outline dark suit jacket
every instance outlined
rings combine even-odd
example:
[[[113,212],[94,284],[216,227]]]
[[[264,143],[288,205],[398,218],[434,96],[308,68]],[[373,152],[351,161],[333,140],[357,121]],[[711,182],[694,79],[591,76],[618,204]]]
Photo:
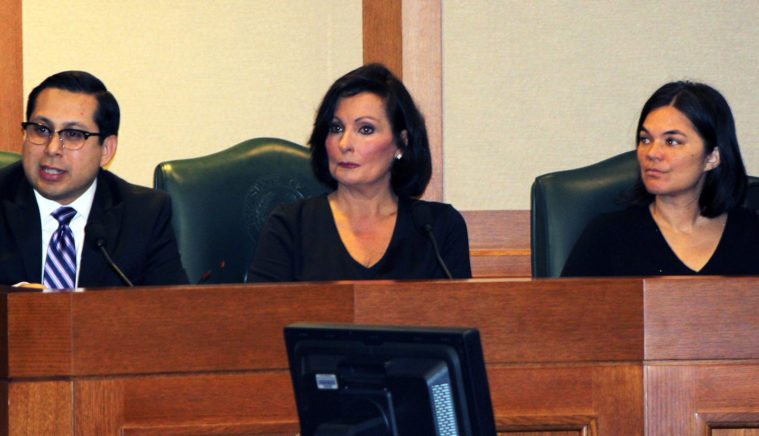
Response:
[[[186,284],[188,280],[180,259],[176,240],[171,223],[171,205],[169,197],[165,193],[130,184],[109,172],[102,169],[98,176],[98,183],[87,224],[79,275],[79,287],[104,287],[125,285],[114,271],[110,268],[98,247],[96,239],[103,239],[107,250],[114,262],[135,285]],[[24,281],[41,284],[42,247],[39,211],[33,191],[25,176],[20,161],[0,170],[0,284],[9,285]]]

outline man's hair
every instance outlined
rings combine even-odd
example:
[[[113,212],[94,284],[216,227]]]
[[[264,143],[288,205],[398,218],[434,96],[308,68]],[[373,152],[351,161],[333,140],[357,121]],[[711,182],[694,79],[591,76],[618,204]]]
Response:
[[[101,80],[89,73],[82,71],[64,71],[48,77],[30,92],[27,103],[26,116],[28,121],[31,117],[37,104],[37,98],[42,91],[49,88],[59,89],[71,92],[92,95],[97,99],[98,105],[94,114],[94,121],[97,125],[100,134],[98,143],[102,144],[105,138],[111,135],[117,135],[120,121],[120,109],[115,97],[109,92]]]

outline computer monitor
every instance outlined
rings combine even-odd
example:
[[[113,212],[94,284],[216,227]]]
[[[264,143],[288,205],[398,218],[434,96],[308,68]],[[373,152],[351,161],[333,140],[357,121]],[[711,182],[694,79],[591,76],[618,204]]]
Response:
[[[284,332],[302,436],[440,435],[495,436],[495,426],[479,331],[473,328],[398,327],[299,323],[286,326]]]

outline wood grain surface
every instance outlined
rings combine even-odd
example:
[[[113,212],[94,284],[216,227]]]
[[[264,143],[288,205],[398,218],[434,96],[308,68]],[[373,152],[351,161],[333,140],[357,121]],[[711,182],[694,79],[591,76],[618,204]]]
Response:
[[[20,152],[23,139],[20,124],[24,119],[23,108],[23,91],[22,30],[22,0],[3,0],[0,9],[0,52],[2,56],[0,63],[0,108],[0,150]]]
[[[753,341],[757,325],[751,312],[759,292],[759,278],[630,279],[489,279],[413,282],[400,281],[160,287],[49,294],[0,290],[8,334],[3,337],[7,372],[0,381],[0,395],[7,406],[0,420],[0,434],[115,434],[142,435],[295,434],[298,426],[282,333],[283,326],[297,321],[406,325],[477,326],[481,334],[498,432],[510,435],[751,435],[759,425],[759,361]]]

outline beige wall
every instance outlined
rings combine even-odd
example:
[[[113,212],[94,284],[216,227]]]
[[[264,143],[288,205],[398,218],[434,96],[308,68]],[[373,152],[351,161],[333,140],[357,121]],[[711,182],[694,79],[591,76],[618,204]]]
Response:
[[[633,148],[635,128],[641,106],[655,89],[670,80],[689,79],[707,82],[721,90],[731,104],[737,122],[738,134],[749,172],[759,176],[759,25],[759,4],[755,1],[708,1],[512,0],[466,1],[443,0],[445,183],[445,198],[461,209],[529,209],[529,187],[535,177],[542,173],[584,165]]]
[[[445,199],[461,209],[529,209],[529,186],[537,174],[584,165],[632,148],[638,111],[647,97],[663,82],[684,78],[705,81],[721,89],[733,106],[748,170],[759,176],[759,97],[757,55],[759,48],[759,5],[753,1],[490,0],[443,0],[443,38]],[[89,70],[102,78],[121,101],[123,116],[119,153],[111,169],[133,182],[150,186],[154,165],[163,160],[204,155],[256,136],[280,136],[304,144],[319,100],[332,80],[362,62],[361,0],[101,0],[23,0],[25,92],[52,72],[73,68]]]
[[[329,85],[338,77],[362,63],[361,0],[172,0],[23,0],[24,94],[53,72],[71,69],[84,69],[100,77],[117,97],[122,109],[119,152],[110,169],[132,182],[151,186],[154,165],[164,160],[199,156],[218,151],[252,137],[275,136],[303,144],[308,137],[316,108]]]

